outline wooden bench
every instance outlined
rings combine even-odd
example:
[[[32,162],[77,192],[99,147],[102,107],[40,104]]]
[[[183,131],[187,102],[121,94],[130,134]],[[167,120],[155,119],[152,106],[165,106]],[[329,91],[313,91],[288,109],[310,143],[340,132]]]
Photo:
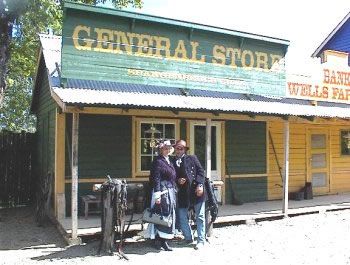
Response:
[[[83,203],[82,207],[83,205],[85,219],[87,219],[89,213],[100,213],[101,211],[101,200],[100,196],[90,195],[83,195],[85,196],[81,196],[81,198]],[[93,209],[90,209],[89,206],[91,204],[95,204],[97,206]]]

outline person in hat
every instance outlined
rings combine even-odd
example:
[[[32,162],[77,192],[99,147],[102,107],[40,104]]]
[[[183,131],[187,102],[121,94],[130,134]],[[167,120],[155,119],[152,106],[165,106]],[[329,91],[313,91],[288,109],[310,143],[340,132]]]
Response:
[[[189,223],[188,212],[190,207],[194,207],[197,229],[197,243],[194,249],[199,249],[205,245],[205,205],[204,182],[205,180],[204,171],[196,155],[187,155],[188,148],[185,140],[179,140],[174,144],[176,158],[173,161],[176,172],[178,191],[177,197],[178,201],[177,214],[179,224],[186,244],[192,243],[194,239],[192,231]]]
[[[152,224],[148,225],[145,238],[149,238],[154,239],[154,246],[158,249],[162,248],[167,251],[172,251],[167,242],[168,239],[174,238],[175,228],[175,220],[176,216],[175,212],[176,206],[176,172],[172,163],[170,162],[169,155],[174,150],[170,141],[166,140],[160,142],[158,146],[158,151],[159,155],[153,159],[149,180],[150,188],[152,192],[151,199],[151,203],[150,207],[163,216],[170,216],[173,221],[171,227]]]

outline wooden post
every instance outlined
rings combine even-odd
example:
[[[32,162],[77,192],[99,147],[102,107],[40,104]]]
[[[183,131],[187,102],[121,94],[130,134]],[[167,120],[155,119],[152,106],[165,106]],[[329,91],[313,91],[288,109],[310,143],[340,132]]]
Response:
[[[55,141],[55,175],[54,173],[55,181],[54,199],[55,205],[55,215],[58,220],[65,219],[65,185],[65,125],[66,121],[65,117],[65,113],[60,113],[56,109],[56,118]]]
[[[283,212],[285,217],[289,216],[288,215],[288,200],[289,180],[289,133],[290,135],[289,126],[289,122],[287,119],[284,124],[284,163],[283,182]]]
[[[211,179],[211,120],[212,119],[208,118],[206,120],[206,177],[210,179]]]
[[[77,234],[78,226],[78,147],[79,125],[79,113],[73,113],[72,128],[72,180],[71,209],[72,227],[72,231],[71,236],[72,244],[78,244],[79,242]]]

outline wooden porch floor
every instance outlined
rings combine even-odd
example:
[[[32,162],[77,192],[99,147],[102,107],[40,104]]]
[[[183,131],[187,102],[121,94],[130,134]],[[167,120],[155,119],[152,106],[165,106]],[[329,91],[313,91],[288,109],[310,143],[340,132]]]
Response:
[[[216,225],[235,224],[241,224],[269,220],[280,219],[284,217],[282,210],[282,200],[273,200],[275,201],[270,201],[247,203],[239,206],[235,205],[228,205],[220,206],[219,211],[219,216],[215,222]],[[343,194],[317,196],[310,200],[295,201],[291,200],[289,202],[288,216],[290,217],[303,214],[322,213],[328,211],[333,211],[337,210],[350,209],[350,193],[345,193]],[[99,215],[90,215],[87,220],[83,217],[79,217],[78,224],[78,236],[85,236],[97,234],[101,232],[100,221]],[[60,228],[67,236],[71,233],[71,218],[66,218],[58,221]],[[142,230],[141,219],[141,214],[135,214],[129,230]],[[125,220],[129,220],[129,216],[127,216]]]

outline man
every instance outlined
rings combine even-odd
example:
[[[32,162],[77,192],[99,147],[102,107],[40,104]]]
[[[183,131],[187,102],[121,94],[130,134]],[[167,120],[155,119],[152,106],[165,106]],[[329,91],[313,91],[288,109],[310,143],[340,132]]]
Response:
[[[196,220],[198,240],[195,249],[199,249],[203,247],[205,242],[205,204],[204,183],[205,179],[204,175],[204,171],[198,159],[195,155],[187,155],[188,148],[186,142],[183,140],[179,140],[174,144],[175,151],[174,168],[175,166],[178,188],[178,215],[180,228],[183,232],[185,243],[193,243],[193,234],[189,223],[188,212],[190,206],[194,208]]]

